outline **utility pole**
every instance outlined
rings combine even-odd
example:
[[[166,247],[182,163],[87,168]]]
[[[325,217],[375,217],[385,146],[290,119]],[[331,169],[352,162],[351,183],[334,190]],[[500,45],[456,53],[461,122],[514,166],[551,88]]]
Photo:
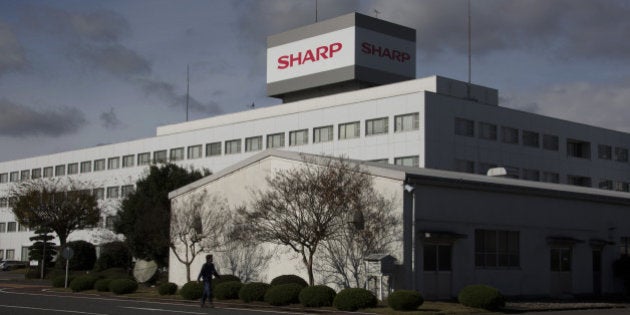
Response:
[[[189,66],[187,63],[187,85],[186,102],[186,121],[189,121]]]

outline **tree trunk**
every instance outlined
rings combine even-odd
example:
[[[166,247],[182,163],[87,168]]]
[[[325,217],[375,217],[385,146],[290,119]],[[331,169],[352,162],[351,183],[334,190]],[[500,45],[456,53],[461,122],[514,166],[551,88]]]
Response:
[[[185,264],[186,268],[187,283],[188,282],[192,281],[191,280],[190,275],[190,268],[191,262]]]

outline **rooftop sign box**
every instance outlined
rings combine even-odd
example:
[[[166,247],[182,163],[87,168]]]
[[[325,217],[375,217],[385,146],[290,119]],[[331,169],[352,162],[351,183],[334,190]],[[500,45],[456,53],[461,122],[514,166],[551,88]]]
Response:
[[[410,28],[356,13],[352,13],[268,37],[267,60],[267,91],[269,96],[282,97],[287,94],[323,87],[335,87],[350,83],[359,83],[368,86],[386,84],[415,78],[415,43],[416,31]]]

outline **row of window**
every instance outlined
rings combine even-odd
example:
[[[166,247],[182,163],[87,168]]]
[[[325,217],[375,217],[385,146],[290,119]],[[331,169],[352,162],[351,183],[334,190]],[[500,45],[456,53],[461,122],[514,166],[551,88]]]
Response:
[[[263,135],[240,139],[236,139],[220,142],[207,143],[204,148],[202,144],[151,152],[147,152],[103,159],[51,166],[29,170],[16,171],[8,173],[0,173],[0,183],[15,182],[23,180],[70,175],[146,165],[152,163],[164,163],[168,161],[176,162],[186,159],[198,159],[204,156],[208,157],[222,155],[222,149],[224,155],[258,151],[263,150]],[[419,129],[419,112],[394,116],[394,132],[405,132]],[[389,133],[389,117],[365,120],[365,136],[385,134]],[[360,137],[360,121],[338,124],[338,139],[342,140]],[[312,143],[328,142],[333,140],[333,125],[329,125],[312,128]],[[309,144],[309,129],[301,129],[288,132],[288,146],[297,146]],[[282,132],[266,135],[266,148],[285,148],[286,133]]]
[[[0,233],[13,232],[25,232],[30,230],[25,226],[16,222],[0,222]]]
[[[559,151],[559,136],[550,134],[541,134],[535,131],[521,130],[506,126],[498,126],[495,124],[484,122],[477,122],[477,128],[475,128],[475,121],[457,117],[455,120],[455,134],[462,136],[473,137],[477,136],[480,139],[491,140],[495,141],[499,140],[503,143],[510,144],[521,144],[528,147],[540,148],[542,142],[542,148],[546,150],[555,151]],[[620,162],[629,162],[628,148],[622,147],[614,147],[610,145],[598,144],[598,158],[604,160],[614,160]],[[587,159],[591,159],[591,143],[587,141],[572,139],[566,139],[567,156]]]
[[[115,186],[94,188],[89,192],[94,195],[97,200],[109,199],[124,198],[134,191],[134,185],[125,185],[121,186]],[[12,206],[15,200],[12,198],[1,197],[0,200],[0,208]]]
[[[5,249],[7,250],[1,249],[0,250],[0,260],[15,260],[15,250],[11,249]]]

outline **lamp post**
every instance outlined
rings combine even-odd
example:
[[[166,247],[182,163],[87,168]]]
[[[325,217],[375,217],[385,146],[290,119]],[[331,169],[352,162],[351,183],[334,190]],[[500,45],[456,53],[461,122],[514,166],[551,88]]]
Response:
[[[416,288],[416,284],[417,278],[415,265],[416,261],[416,245],[415,240],[416,236],[415,225],[415,197],[414,190],[415,192],[415,187],[409,184],[404,184],[404,190],[412,196],[411,224],[411,265],[412,285],[412,289],[415,290]]]

